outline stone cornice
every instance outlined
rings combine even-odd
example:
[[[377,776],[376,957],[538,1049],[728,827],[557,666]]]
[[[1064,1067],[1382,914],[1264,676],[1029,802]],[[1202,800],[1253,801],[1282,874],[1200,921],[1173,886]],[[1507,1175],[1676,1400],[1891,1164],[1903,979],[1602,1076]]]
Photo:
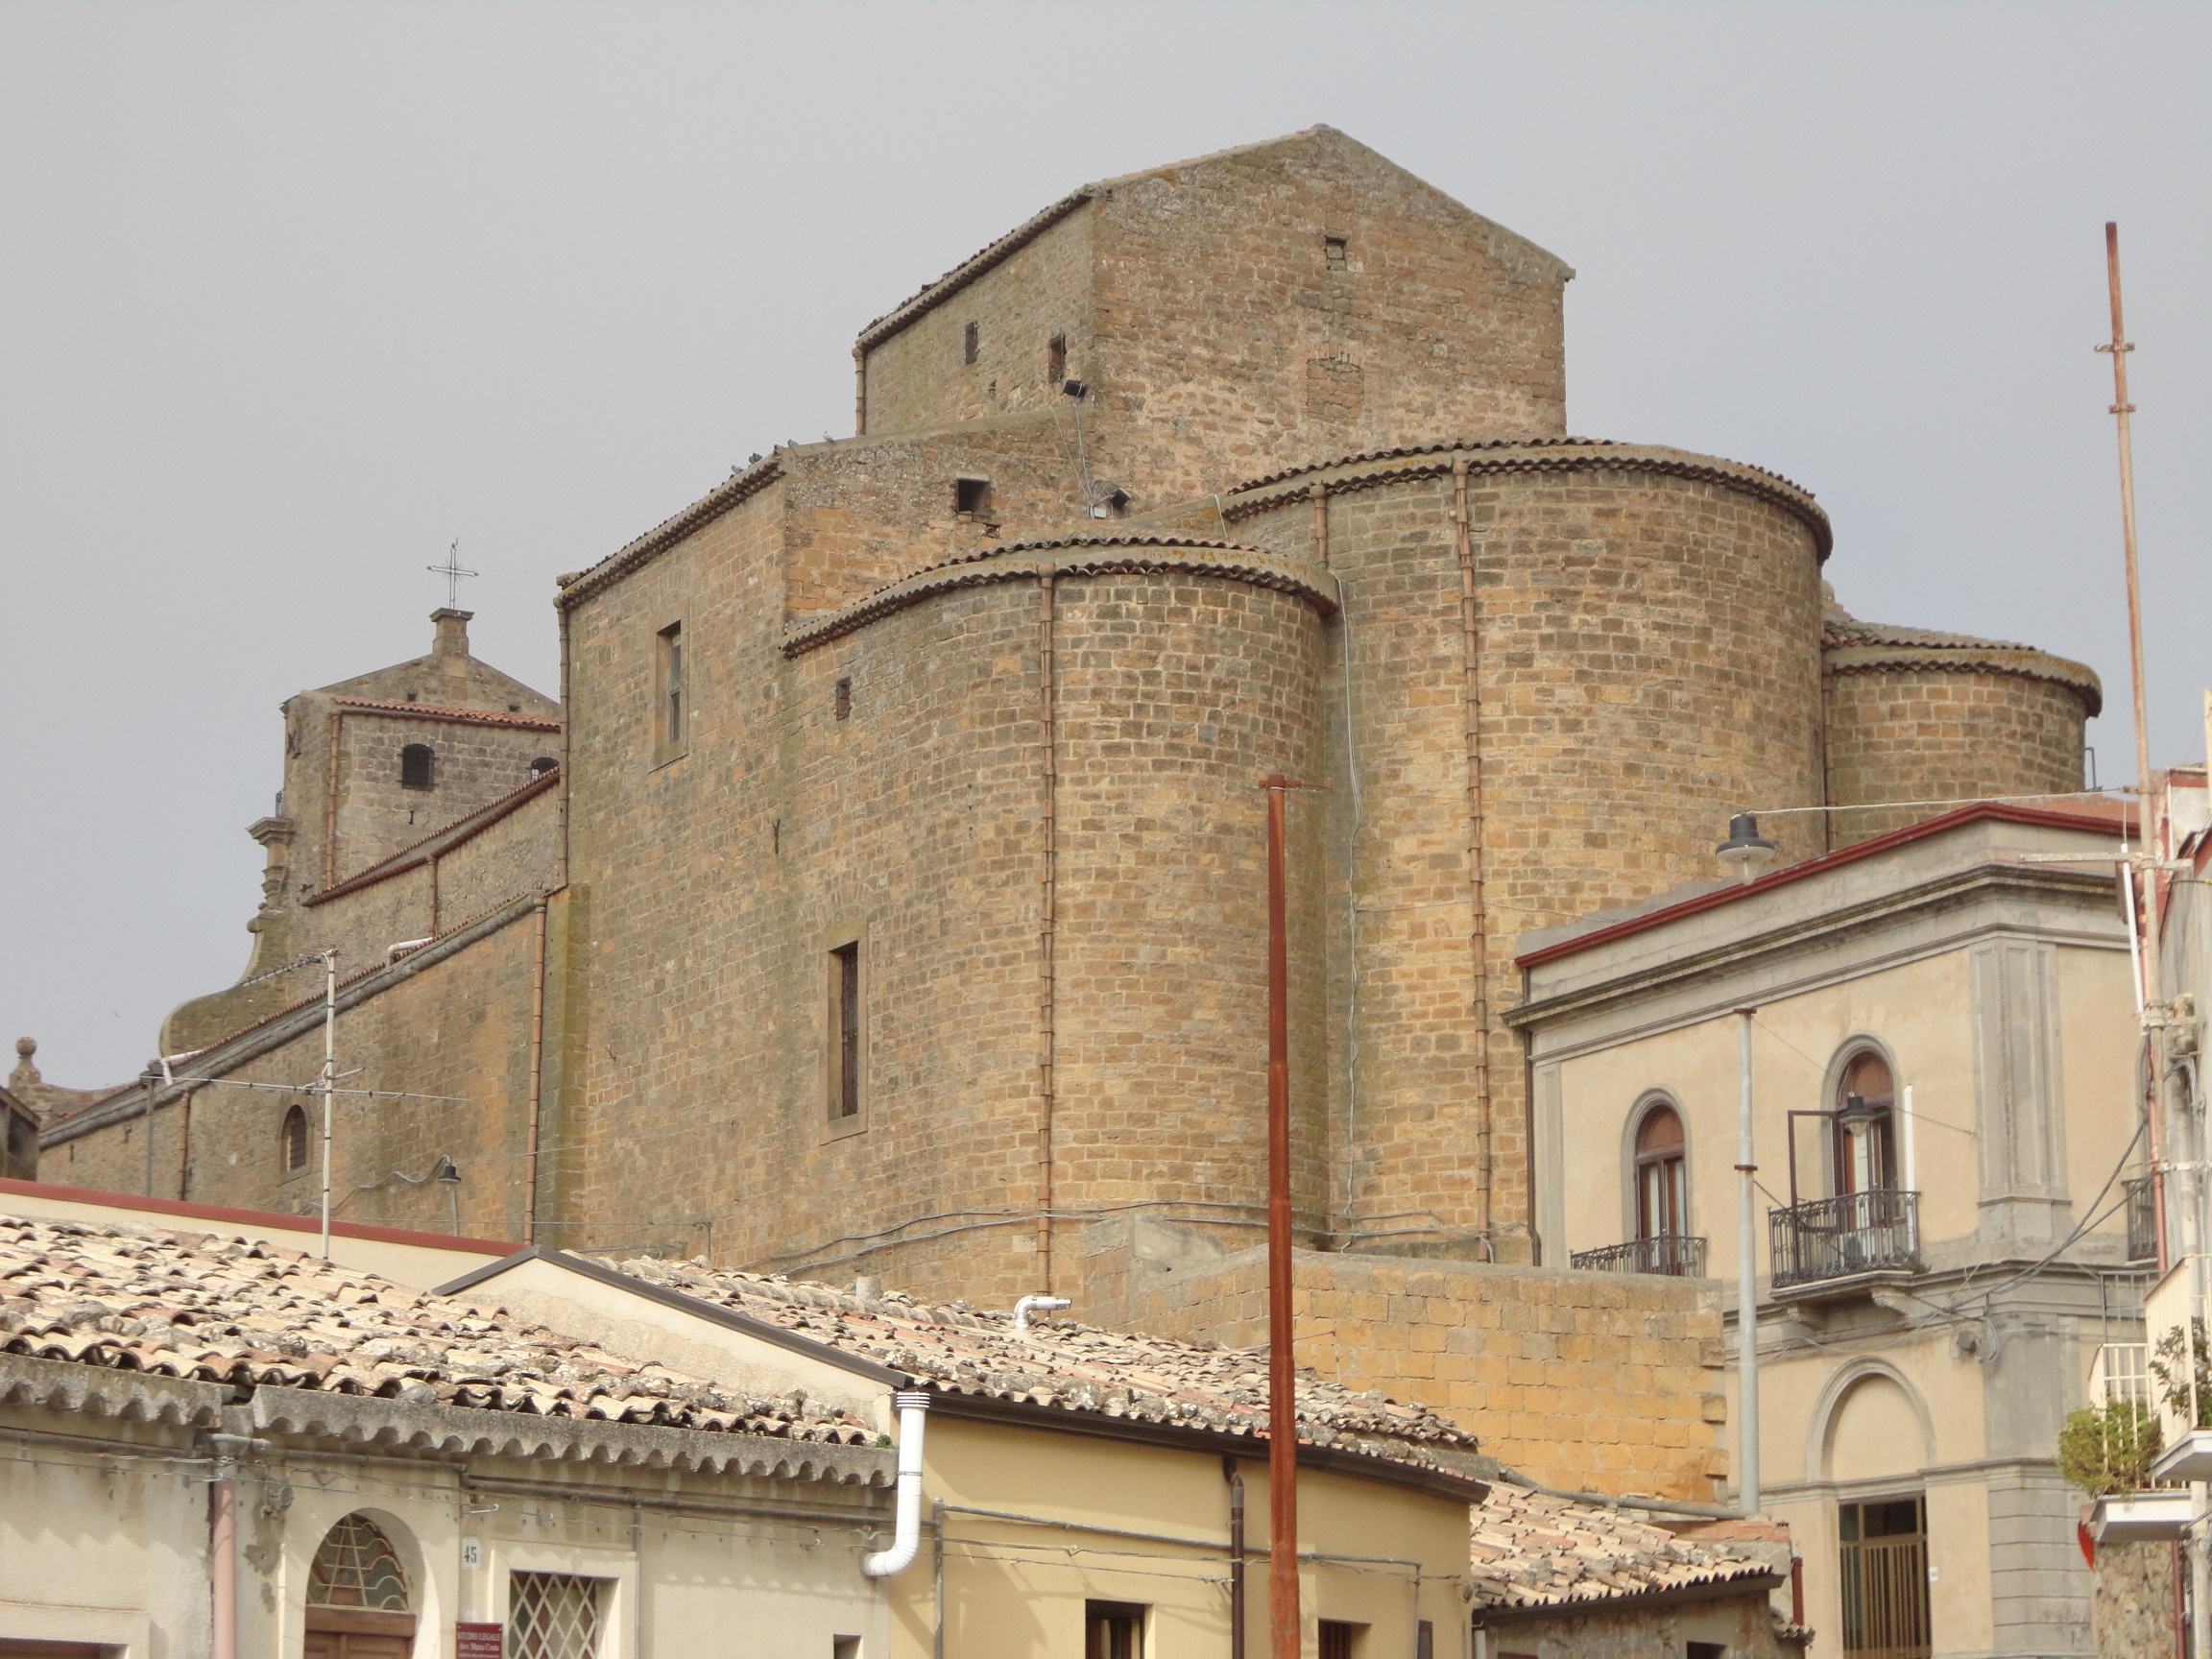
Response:
[[[1033,579],[1049,572],[1061,577],[1118,574],[1184,574],[1210,575],[1293,593],[1326,617],[1338,608],[1328,575],[1305,562],[1236,543],[1145,534],[1025,541],[924,569],[834,611],[791,624],[781,644],[786,657],[796,658],[829,641],[859,630],[891,613],[960,589]]]
[[[1221,514],[1230,522],[1307,496],[1316,485],[1331,495],[1382,487],[1407,479],[1450,474],[1456,461],[1465,460],[1471,476],[1523,473],[1626,470],[1718,484],[1779,508],[1803,521],[1814,539],[1816,559],[1824,561],[1834,545],[1831,522],[1811,493],[1781,475],[1743,463],[1665,447],[1577,438],[1528,437],[1490,441],[1450,440],[1397,447],[1290,469],[1247,482],[1221,496]]]
[[[1645,998],[1660,991],[1746,972],[1841,936],[1866,933],[1916,913],[1957,908],[1999,897],[2017,895],[2053,898],[2104,910],[2114,887],[2114,877],[2052,866],[1991,861],[1958,870],[1862,902],[1790,921],[1693,952],[1629,967],[1598,982],[1523,1003],[1500,1014],[1504,1024],[1526,1030],[1573,1019],[1626,998]],[[1943,944],[1945,950],[1963,942],[1963,934]],[[1710,1009],[1693,1018],[1711,1018]],[[1771,999],[1771,988],[1760,999]]]
[[[1953,673],[1988,672],[2056,685],[2077,695],[2090,718],[2103,712],[2101,679],[2087,665],[2030,647],[1995,645],[1929,647],[1921,644],[1825,644],[1821,659],[1824,673],[1835,677],[1922,671]]]

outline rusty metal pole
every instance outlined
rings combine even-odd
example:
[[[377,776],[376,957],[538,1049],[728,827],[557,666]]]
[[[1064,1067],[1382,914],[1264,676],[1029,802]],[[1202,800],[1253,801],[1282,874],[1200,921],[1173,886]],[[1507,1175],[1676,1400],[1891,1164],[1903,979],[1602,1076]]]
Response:
[[[1275,1659],[1300,1659],[1300,1596],[1297,1543],[1296,1408],[1292,1308],[1289,1101],[1287,1045],[1287,959],[1285,866],[1285,794],[1300,784],[1278,773],[1262,782],[1267,801],[1268,907],[1268,1230],[1269,1343],[1270,1649]]]
[[[2106,222],[2105,237],[2112,340],[2095,349],[2111,354],[2114,376],[2114,399],[2111,409],[2117,431],[2134,731],[2137,766],[2136,840],[2147,861],[2143,868],[2143,1015],[2146,1038],[2163,1022],[2159,947],[2158,857],[2151,819],[2152,785],[2150,764],[2130,421],[2134,408],[2128,396],[2127,357],[2134,348],[2126,340],[2116,222]],[[2170,1263],[2157,1056],[2153,1055],[2148,1086],[2147,1116],[2158,1266],[2162,1272]],[[2130,868],[2124,878],[2132,882],[2136,872]]]

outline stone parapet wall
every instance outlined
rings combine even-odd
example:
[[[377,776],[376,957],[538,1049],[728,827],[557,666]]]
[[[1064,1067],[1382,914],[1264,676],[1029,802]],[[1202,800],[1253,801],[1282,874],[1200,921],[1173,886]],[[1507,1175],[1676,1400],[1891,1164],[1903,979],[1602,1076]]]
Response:
[[[1429,1406],[1479,1436],[1483,1454],[1548,1485],[1712,1503],[1728,1470],[1718,1283],[1300,1250],[1292,1272],[1298,1361],[1333,1381]],[[1216,1255],[1180,1230],[1155,1224],[1098,1227],[1084,1235],[1084,1280],[1091,1297],[1073,1311],[1090,1321],[1235,1347],[1263,1346],[1267,1339],[1264,1249]]]

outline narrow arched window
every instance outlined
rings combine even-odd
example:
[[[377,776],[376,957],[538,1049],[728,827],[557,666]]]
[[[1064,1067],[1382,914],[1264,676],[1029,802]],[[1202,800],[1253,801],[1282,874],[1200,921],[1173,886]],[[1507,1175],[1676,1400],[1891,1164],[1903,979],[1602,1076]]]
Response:
[[[400,752],[400,781],[403,787],[427,790],[434,788],[435,757],[433,749],[427,744],[408,744]]]
[[[1896,1187],[1898,1179],[1894,1112],[1894,1081],[1887,1061],[1880,1052],[1866,1048],[1851,1056],[1842,1069],[1831,1108],[1836,1114],[1832,1148],[1836,1193],[1840,1194]]]
[[[306,1114],[301,1106],[295,1104],[286,1113],[283,1121],[281,1140],[283,1165],[286,1171],[295,1172],[306,1168],[308,1157],[308,1127]]]
[[[1678,1237],[1689,1233],[1684,1127],[1674,1107],[1663,1103],[1649,1107],[1638,1126],[1635,1146],[1638,1238],[1645,1238]]]
[[[325,1537],[310,1565],[307,1604],[395,1612],[408,1611],[409,1598],[404,1571],[385,1533],[366,1516],[355,1512],[339,1521]]]

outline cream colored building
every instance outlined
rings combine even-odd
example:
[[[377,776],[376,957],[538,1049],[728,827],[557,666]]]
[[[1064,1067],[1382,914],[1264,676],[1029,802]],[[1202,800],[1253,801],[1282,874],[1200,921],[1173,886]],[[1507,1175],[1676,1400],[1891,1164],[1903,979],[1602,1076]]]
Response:
[[[573,1338],[477,1314],[373,1275],[252,1239],[0,1214],[0,1653],[54,1659],[590,1659],[738,1651],[856,1659],[884,1651],[889,1607],[861,1563],[889,1531],[893,1460],[874,1421],[793,1397],[724,1390],[661,1365],[622,1362]],[[228,1619],[218,1586],[235,1587]]]
[[[1268,1494],[1264,1357],[911,1298],[863,1283],[852,1291],[645,1258],[620,1266],[538,1248],[443,1287],[453,1298],[574,1330],[611,1352],[659,1356],[736,1389],[805,1388],[809,1398],[857,1411],[894,1387],[926,1391],[922,1455],[926,1540],[914,1566],[889,1580],[891,1654],[985,1659],[1090,1654],[1101,1659],[1194,1659],[1231,1654],[1240,1606],[1245,1653],[1267,1652]],[[1454,1659],[1469,1648],[1468,1507],[1483,1499],[1475,1439],[1428,1409],[1300,1379],[1299,1548],[1303,1651],[1342,1659]]]
[[[2132,1071],[2138,1048],[2128,945],[2111,861],[2121,853],[2117,819],[1989,805],[1954,813],[1760,878],[1521,940],[1525,1000],[1512,1019],[1527,1037],[1532,1087],[1536,1214],[1545,1261],[1599,1269],[1735,1275],[1738,1258],[1740,1042],[1750,1010],[1763,1508],[1788,1522],[1803,1556],[1813,1654],[2064,1655],[2087,1652],[2089,1576],[2075,1540],[2078,1501],[2055,1473],[2056,1436],[2104,1341],[2138,1340],[2150,1252]],[[1728,1414],[1738,1421],[1742,1388],[1732,1366]]]

